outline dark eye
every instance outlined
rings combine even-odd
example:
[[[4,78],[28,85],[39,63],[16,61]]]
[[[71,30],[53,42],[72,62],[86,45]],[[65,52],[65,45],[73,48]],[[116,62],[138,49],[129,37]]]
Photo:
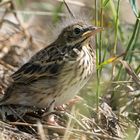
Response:
[[[82,29],[78,28],[74,28],[74,33],[77,35],[81,33]]]

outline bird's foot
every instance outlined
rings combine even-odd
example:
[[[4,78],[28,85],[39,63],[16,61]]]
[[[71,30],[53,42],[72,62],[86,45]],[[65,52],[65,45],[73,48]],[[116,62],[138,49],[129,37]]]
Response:
[[[67,107],[71,107],[82,100],[82,98],[78,96],[75,96],[75,97],[67,102],[67,103],[60,106],[55,107],[55,110],[61,111],[65,111]]]
[[[72,106],[79,102],[83,100],[80,96],[75,96],[73,99],[69,100],[69,102],[65,105],[69,106]]]
[[[53,114],[52,114],[48,116],[47,121],[48,126],[49,125],[58,126],[59,125],[55,119],[55,115]]]
[[[55,110],[61,111],[65,111],[67,107],[64,103],[63,105],[56,107],[55,106]]]

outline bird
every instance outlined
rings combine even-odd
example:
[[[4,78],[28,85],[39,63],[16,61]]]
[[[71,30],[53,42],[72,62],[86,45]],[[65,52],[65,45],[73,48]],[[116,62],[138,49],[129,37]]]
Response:
[[[74,98],[85,85],[91,77],[95,75],[96,71],[96,47],[92,43],[92,39],[94,39],[97,33],[103,30],[103,28],[94,26],[90,24],[85,23],[82,21],[78,21],[64,27],[54,42],[44,48],[40,50],[34,55],[14,73],[11,75],[12,81],[8,88],[6,90],[4,96],[0,101],[0,105],[13,105],[30,106],[28,107],[34,106],[38,108],[44,108],[49,107],[53,109],[55,107],[60,106],[65,103]]]

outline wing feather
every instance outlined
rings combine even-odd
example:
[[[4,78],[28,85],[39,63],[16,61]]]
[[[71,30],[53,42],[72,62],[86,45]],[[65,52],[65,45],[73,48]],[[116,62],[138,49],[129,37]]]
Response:
[[[25,64],[11,76],[13,79],[15,83],[21,83],[28,84],[37,80],[41,78],[54,77],[55,77],[59,74],[61,69],[63,66],[64,61],[62,61],[63,57],[61,53],[57,50],[59,49],[51,49],[47,48],[47,49],[42,50],[37,53],[37,54],[32,57],[30,61]],[[45,52],[47,53],[44,53]],[[55,55],[56,54],[58,55]]]

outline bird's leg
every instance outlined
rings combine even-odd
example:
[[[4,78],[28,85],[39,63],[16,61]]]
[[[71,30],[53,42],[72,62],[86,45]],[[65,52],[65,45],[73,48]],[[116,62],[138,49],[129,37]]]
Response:
[[[55,109],[61,111],[65,111],[67,106],[66,104],[63,104],[60,106],[55,107]]]
[[[72,106],[81,101],[82,100],[83,100],[80,96],[75,96],[73,99],[69,100],[68,104],[67,102],[67,106]]]
[[[55,109],[61,111],[65,111],[68,105],[70,107],[74,105],[82,100],[82,98],[78,96],[75,96],[75,97],[67,102],[67,103],[57,107],[55,107]]]

